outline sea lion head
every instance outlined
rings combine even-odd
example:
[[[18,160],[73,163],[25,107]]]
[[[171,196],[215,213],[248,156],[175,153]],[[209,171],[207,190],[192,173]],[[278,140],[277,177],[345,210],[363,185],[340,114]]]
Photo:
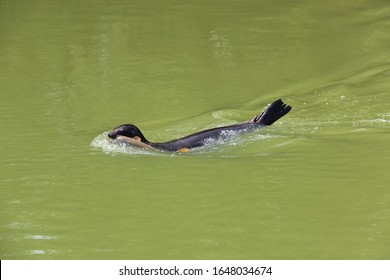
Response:
[[[123,124],[125,125],[121,125],[113,129],[108,135],[108,137],[112,139],[116,139],[120,136],[131,137],[129,138],[139,139],[143,142],[148,142],[141,132],[135,125],[129,124]]]

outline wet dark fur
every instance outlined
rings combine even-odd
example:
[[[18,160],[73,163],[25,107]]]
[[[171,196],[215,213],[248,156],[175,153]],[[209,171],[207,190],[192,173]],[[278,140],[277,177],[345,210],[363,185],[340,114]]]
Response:
[[[285,115],[291,110],[291,106],[288,106],[279,99],[271,104],[264,112],[256,116],[252,120],[240,124],[236,124],[204,130],[184,137],[166,142],[158,143],[148,141],[139,129],[135,126],[131,124],[124,124],[113,129],[108,135],[111,139],[115,139],[120,136],[124,136],[132,138],[139,137],[139,140],[151,148],[162,151],[178,151],[184,149],[189,149],[202,146],[204,145],[206,140],[210,139],[214,139],[216,140],[222,137],[223,132],[230,131],[246,131],[273,124],[276,121]]]

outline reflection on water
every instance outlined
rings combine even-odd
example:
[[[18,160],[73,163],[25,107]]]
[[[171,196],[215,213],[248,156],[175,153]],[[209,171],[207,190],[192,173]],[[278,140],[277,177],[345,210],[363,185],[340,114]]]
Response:
[[[27,239],[42,240],[46,240],[57,239],[57,237],[56,236],[52,236],[36,235],[26,235],[25,238]]]
[[[54,250],[26,250],[26,255],[41,255],[56,254],[56,251]]]
[[[212,30],[211,32],[210,41],[213,45],[215,56],[216,59],[225,66],[232,66],[236,63],[233,62],[234,57],[233,54],[233,49],[232,44],[227,36],[222,33]]]
[[[1,131],[0,186],[1,190],[0,253],[3,259],[345,259],[388,259],[390,203],[389,186],[389,84],[390,62],[388,24],[389,6],[382,1],[337,1],[329,2],[228,0],[223,3],[170,1],[118,2],[98,1],[81,3],[72,0],[55,3],[35,1],[0,1],[0,57]],[[281,98],[295,109],[274,125],[258,131],[234,137],[187,154],[161,153],[140,149],[109,140],[104,132],[121,123],[136,123],[149,138],[157,142],[171,140],[200,130],[249,120],[277,98]]]

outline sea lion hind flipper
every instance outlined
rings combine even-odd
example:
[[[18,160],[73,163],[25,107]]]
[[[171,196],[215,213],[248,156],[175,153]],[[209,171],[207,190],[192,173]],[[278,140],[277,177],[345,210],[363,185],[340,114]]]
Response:
[[[256,124],[262,126],[270,125],[285,115],[292,109],[291,106],[286,105],[281,99],[277,99],[279,100],[274,101],[265,111],[258,115],[254,117],[251,121]]]

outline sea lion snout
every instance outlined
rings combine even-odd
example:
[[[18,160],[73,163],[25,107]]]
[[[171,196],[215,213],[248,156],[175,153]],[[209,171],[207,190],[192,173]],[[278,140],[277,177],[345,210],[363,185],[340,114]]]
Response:
[[[118,137],[117,133],[116,133],[113,131],[109,133],[108,136],[108,137],[112,139],[116,139]]]

